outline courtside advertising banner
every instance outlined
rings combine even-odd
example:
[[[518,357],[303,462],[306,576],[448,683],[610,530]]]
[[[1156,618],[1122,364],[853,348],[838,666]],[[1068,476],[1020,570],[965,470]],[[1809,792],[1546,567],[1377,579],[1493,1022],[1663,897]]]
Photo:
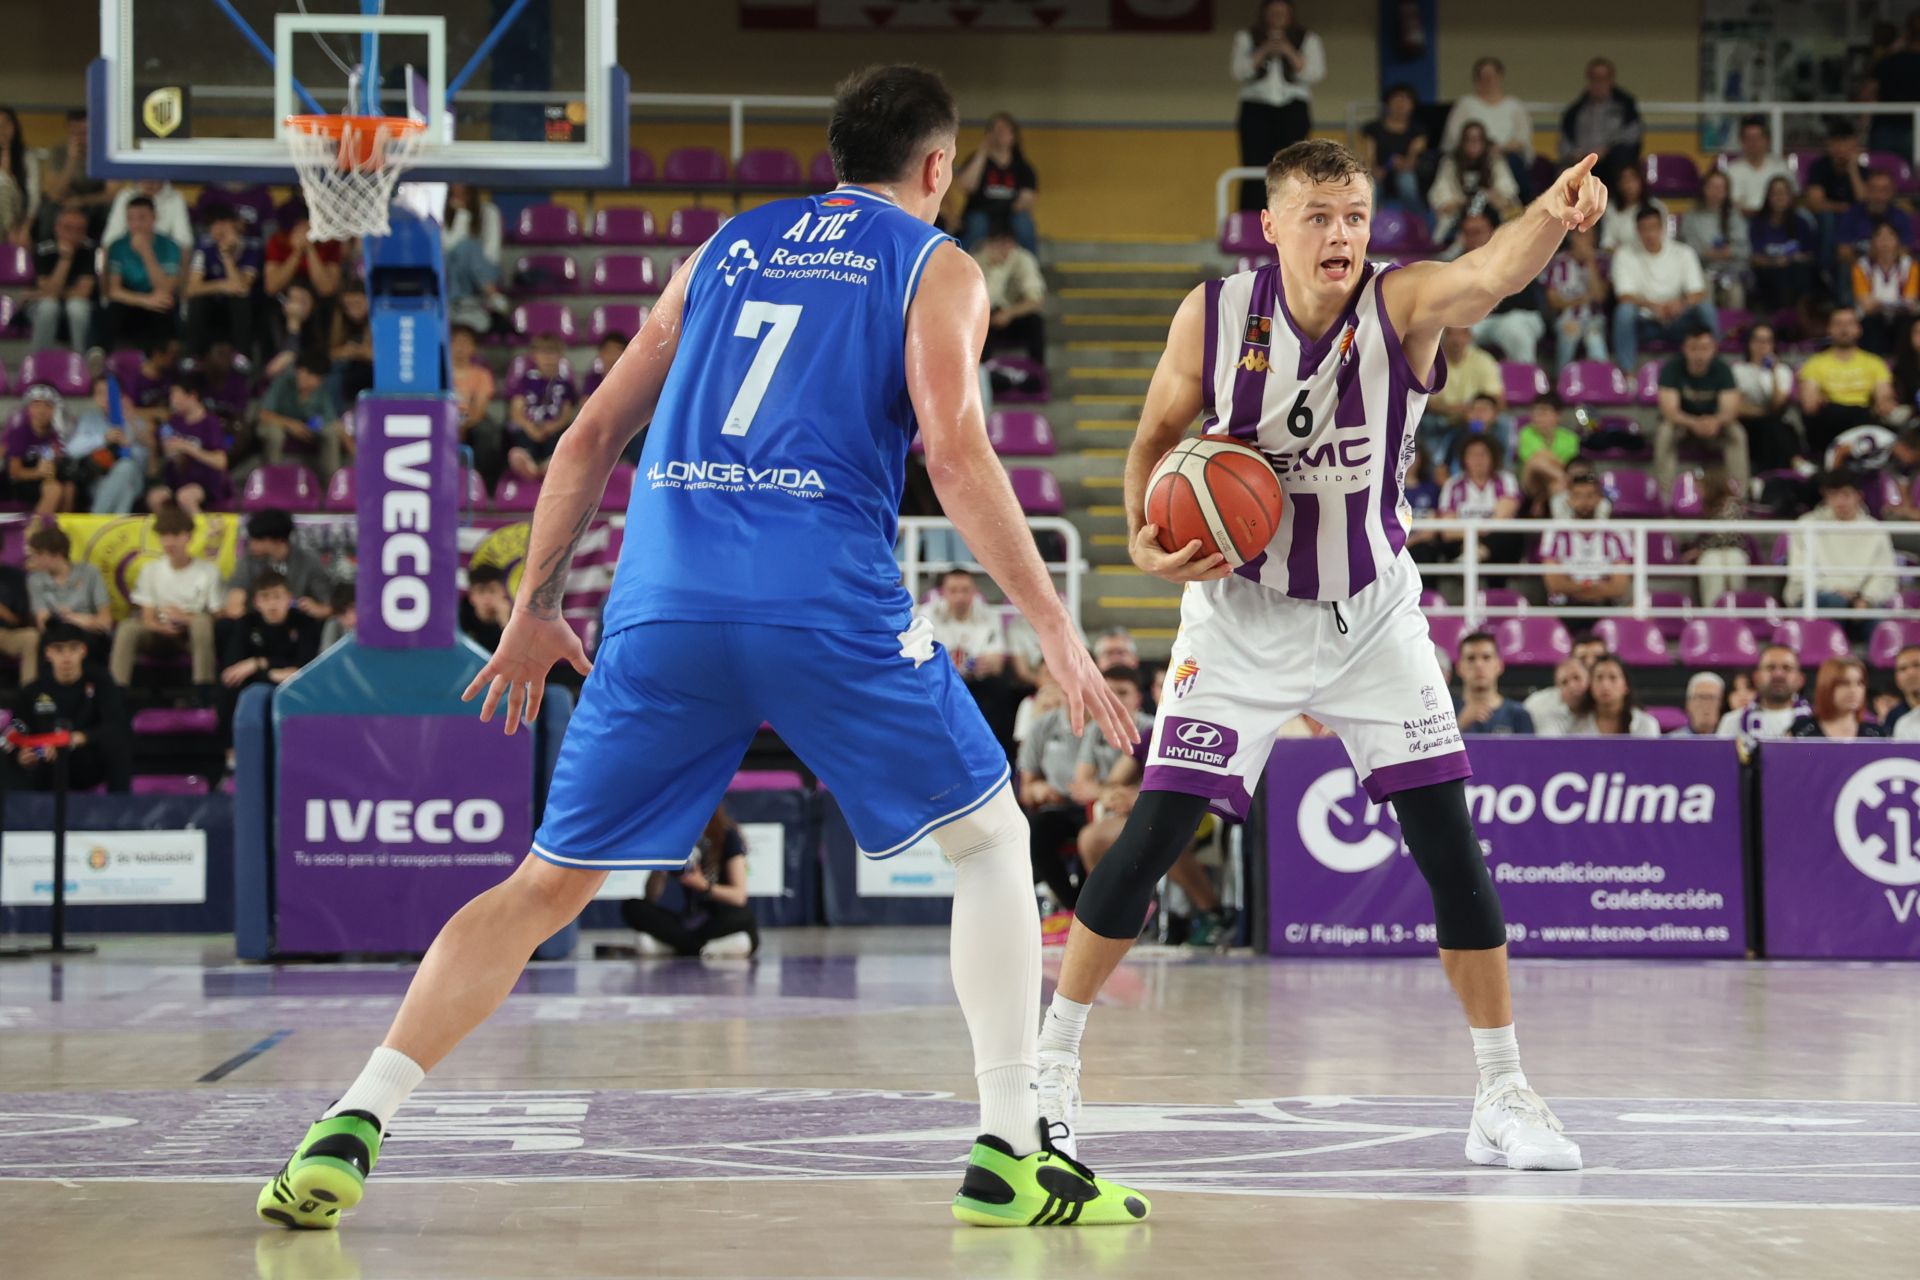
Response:
[[[1513,954],[1538,956],[1738,956],[1744,953],[1744,905],[1737,756],[1730,742],[1717,740],[1547,739],[1497,737],[1468,740],[1474,776],[1467,784],[1469,809],[1503,909]],[[1391,807],[1371,804],[1337,740],[1281,740],[1271,756],[1266,779],[1270,866],[1271,952],[1284,955],[1429,955],[1437,946],[1429,889],[1405,846]]]
[[[1771,957],[1814,958],[1920,959],[1920,744],[1812,741],[1767,742],[1760,750],[1759,815],[1763,843],[1761,865],[1765,952]]]

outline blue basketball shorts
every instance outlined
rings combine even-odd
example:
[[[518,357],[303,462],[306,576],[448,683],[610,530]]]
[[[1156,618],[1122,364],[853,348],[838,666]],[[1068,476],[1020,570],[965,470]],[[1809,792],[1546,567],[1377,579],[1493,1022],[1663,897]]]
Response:
[[[833,631],[726,622],[649,622],[606,636],[565,736],[532,852],[549,863],[589,869],[673,869],[684,865],[762,723],[767,721],[835,796],[863,853],[876,858],[891,856],[988,801],[1010,778],[1006,757],[942,646],[917,664],[896,633]]]

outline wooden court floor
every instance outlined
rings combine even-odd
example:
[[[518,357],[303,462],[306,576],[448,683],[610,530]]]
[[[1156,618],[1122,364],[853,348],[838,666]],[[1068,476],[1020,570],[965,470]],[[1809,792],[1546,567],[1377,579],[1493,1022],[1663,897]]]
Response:
[[[1460,1153],[1473,1071],[1469,1043],[1434,963],[1150,955],[1123,968],[1089,1029],[1084,1158],[1154,1197],[1153,1219],[1132,1228],[990,1232],[956,1226],[946,1209],[975,1120],[966,1036],[952,999],[938,930],[775,931],[756,962],[594,961],[536,966],[499,1016],[452,1056],[399,1116],[364,1204],[337,1234],[266,1230],[250,1213],[255,1189],[375,1044],[409,976],[402,966],[241,967],[221,939],[118,939],[86,959],[0,963],[0,1277],[66,1278],[763,1277],[1920,1277],[1920,1043],[1912,968],[1855,964],[1532,962],[1515,965],[1520,1039],[1528,1072],[1585,1148],[1582,1174],[1518,1174],[1470,1166]]]

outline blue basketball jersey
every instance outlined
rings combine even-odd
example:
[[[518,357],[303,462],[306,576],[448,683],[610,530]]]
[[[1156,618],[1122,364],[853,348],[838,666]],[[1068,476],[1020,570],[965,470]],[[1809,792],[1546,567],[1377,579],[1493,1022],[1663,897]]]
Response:
[[[905,317],[926,262],[946,236],[870,190],[845,186],[823,195],[778,201],[733,217],[698,253],[688,273],[682,336],[643,450],[616,578],[603,615],[606,632],[656,621],[735,621],[860,630],[903,630],[911,621],[911,601],[900,583],[894,548],[907,452],[917,427],[904,380]]]

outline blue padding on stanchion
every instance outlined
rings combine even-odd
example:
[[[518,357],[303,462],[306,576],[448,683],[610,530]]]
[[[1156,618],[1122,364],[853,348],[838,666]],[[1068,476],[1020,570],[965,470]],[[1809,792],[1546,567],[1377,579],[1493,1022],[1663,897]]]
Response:
[[[951,916],[951,898],[947,896],[862,896],[859,891],[859,866],[862,856],[834,798],[824,791],[820,795],[820,865],[824,918],[828,925],[865,925],[948,924]]]
[[[273,826],[270,711],[274,685],[256,684],[242,692],[234,716],[235,788],[233,799],[233,844],[234,933],[237,957],[246,960],[266,960],[272,952],[273,898],[272,894]]]

